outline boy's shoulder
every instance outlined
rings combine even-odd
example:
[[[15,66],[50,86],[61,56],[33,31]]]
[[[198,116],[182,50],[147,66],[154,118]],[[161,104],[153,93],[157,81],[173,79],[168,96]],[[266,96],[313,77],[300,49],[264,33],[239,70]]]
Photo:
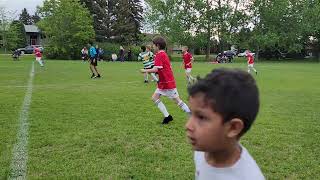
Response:
[[[168,54],[164,51],[162,50],[158,52],[155,54],[156,59],[157,58],[165,59],[163,58],[168,59],[169,59],[168,56]]]
[[[241,156],[240,158],[233,166],[224,168],[216,168],[208,164],[205,159],[205,153],[203,152],[195,151],[194,157],[196,168],[196,174],[197,178],[202,179],[217,179],[240,180],[238,179],[244,180],[248,179],[263,180],[265,179],[259,167],[256,163],[255,161],[249,153],[243,146],[242,148]]]

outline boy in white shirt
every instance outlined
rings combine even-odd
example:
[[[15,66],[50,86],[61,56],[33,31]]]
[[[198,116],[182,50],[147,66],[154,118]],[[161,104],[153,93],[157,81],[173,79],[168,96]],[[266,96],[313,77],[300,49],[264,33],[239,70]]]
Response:
[[[189,87],[189,105],[192,114],[186,124],[187,136],[195,152],[194,157],[196,170],[195,175],[197,180],[207,180],[211,179],[220,180],[265,180],[264,176],[255,161],[248,152],[239,142],[240,138],[249,130],[257,115],[259,108],[259,93],[255,81],[249,73],[239,70],[218,69],[213,71],[204,78],[197,81],[193,86]]]

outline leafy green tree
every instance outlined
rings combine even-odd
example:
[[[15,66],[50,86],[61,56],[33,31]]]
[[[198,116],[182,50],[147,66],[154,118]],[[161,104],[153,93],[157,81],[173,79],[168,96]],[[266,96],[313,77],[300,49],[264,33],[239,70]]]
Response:
[[[79,50],[91,40],[95,38],[94,30],[92,25],[93,21],[88,10],[77,0],[45,0],[43,7],[39,7],[39,14],[43,17],[38,24],[43,33],[45,34],[48,41],[47,47],[45,52],[49,57],[54,58],[60,58],[75,59],[79,57]]]
[[[19,42],[18,31],[19,31],[18,28],[14,22],[14,13],[11,12],[6,10],[4,7],[0,7],[0,32],[1,42],[5,52],[7,52],[7,50],[13,50],[16,48],[17,48]]]
[[[304,18],[302,22],[303,26],[302,25],[303,28],[304,36],[307,42],[307,46],[312,46],[310,47],[314,48],[314,52],[315,52],[319,62],[320,62],[320,23],[319,25],[320,19],[319,15],[320,13],[320,3],[319,1],[311,0],[310,1],[306,0],[303,7],[303,16]]]
[[[149,13],[148,18],[155,26],[160,33],[165,35],[174,41],[183,44],[192,44],[196,46],[205,45],[206,49],[206,59],[209,60],[210,51],[212,43],[215,38],[219,43],[221,52],[224,47],[230,45],[233,41],[233,36],[240,28],[244,26],[247,18],[247,15],[244,7],[248,6],[248,2],[244,0],[188,0],[167,0],[163,1],[157,0],[147,0],[147,3],[151,6]],[[205,38],[205,44],[203,43],[203,39],[198,38]],[[239,8],[241,3],[242,8]],[[198,42],[201,44],[194,44]]]

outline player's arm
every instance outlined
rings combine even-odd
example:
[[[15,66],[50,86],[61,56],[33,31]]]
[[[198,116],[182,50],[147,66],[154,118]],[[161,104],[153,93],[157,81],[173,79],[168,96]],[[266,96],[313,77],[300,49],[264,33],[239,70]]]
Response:
[[[158,72],[158,68],[156,67],[151,68],[153,69],[142,69],[140,70],[142,74],[143,73],[157,73]]]
[[[140,70],[142,74],[143,73],[156,73],[159,71],[157,70],[163,68],[163,64],[161,60],[161,57],[160,56],[156,56],[154,64],[154,67],[151,69],[142,69]]]

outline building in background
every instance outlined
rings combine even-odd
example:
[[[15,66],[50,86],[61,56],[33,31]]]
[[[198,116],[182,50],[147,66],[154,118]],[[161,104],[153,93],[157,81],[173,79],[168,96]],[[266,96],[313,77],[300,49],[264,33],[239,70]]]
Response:
[[[41,45],[42,43],[43,38],[44,38],[42,34],[41,33],[41,32],[37,26],[33,25],[24,25],[25,30],[26,34],[26,38],[28,46],[29,45]]]

